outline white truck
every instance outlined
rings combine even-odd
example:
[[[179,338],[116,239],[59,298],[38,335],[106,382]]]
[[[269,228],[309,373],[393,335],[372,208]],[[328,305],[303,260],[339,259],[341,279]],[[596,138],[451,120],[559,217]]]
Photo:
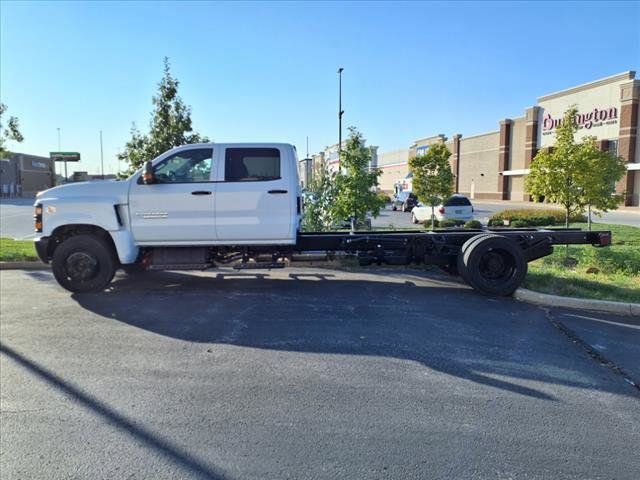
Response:
[[[206,269],[230,264],[237,268],[282,268],[290,262],[329,259],[341,254],[356,256],[361,265],[385,264],[433,263],[452,273],[459,274],[476,290],[489,295],[510,295],[519,285],[527,272],[527,262],[552,253],[554,244],[589,244],[606,247],[611,241],[611,232],[585,232],[574,229],[520,229],[371,232],[299,232],[303,208],[297,172],[297,156],[294,146],[282,143],[254,143],[187,145],[175,148],[146,163],[144,167],[126,180],[67,184],[38,193],[35,203],[36,250],[43,263],[51,262],[54,275],[61,286],[73,292],[101,291],[110,283],[117,269],[168,270]]]

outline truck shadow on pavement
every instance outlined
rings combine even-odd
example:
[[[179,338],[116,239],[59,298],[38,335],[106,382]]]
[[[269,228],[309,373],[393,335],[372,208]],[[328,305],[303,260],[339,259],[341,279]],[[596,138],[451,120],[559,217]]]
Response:
[[[417,362],[433,370],[486,386],[538,399],[556,401],[555,396],[538,388],[540,384],[553,384],[588,389],[599,383],[622,394],[632,394],[616,381],[601,381],[606,372],[583,373],[593,367],[571,369],[572,364],[591,361],[574,347],[548,322],[540,309],[505,298],[489,298],[479,295],[462,285],[438,280],[428,280],[429,286],[414,286],[404,278],[395,279],[380,275],[367,280],[331,277],[316,273],[275,278],[263,273],[257,278],[251,274],[202,276],[173,272],[152,272],[134,277],[117,277],[109,290],[99,294],[76,294],[71,297],[85,309],[111,321],[115,320],[163,336],[210,345],[225,344],[253,348],[312,353],[388,357]]]

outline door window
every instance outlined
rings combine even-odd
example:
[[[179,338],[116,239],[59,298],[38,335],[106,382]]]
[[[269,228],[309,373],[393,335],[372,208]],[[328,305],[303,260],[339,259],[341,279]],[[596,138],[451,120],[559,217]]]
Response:
[[[213,150],[209,148],[199,148],[197,149],[185,150],[170,156],[155,166],[154,173],[157,183],[189,183],[206,182],[210,181],[212,165],[212,158]]]
[[[225,182],[232,182],[265,181],[281,179],[280,166],[280,151],[275,148],[227,148],[225,158]]]

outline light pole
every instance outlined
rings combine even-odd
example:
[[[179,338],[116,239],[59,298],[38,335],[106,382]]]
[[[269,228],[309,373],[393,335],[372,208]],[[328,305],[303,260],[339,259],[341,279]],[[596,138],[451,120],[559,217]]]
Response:
[[[58,152],[61,152],[61,131],[60,127],[57,127],[58,145]],[[67,166],[66,157],[64,157],[64,168],[65,174],[64,183],[67,183],[68,179],[67,170]]]
[[[105,179],[104,174],[104,169],[103,150],[103,145],[102,134],[102,130],[100,130],[100,148],[101,168],[101,172],[102,180],[104,180]]]
[[[339,76],[339,108],[338,112],[339,126],[339,130],[338,153],[338,167],[340,164],[340,155],[342,148],[342,118],[344,111],[342,110],[341,95],[342,91],[341,87],[341,83],[342,73],[344,69],[340,67],[337,72]]]

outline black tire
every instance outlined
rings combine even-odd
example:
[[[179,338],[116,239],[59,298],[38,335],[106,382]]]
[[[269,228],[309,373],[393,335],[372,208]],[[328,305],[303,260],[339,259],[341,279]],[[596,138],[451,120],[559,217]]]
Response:
[[[419,224],[419,220],[416,217],[414,213],[412,213],[412,223],[415,224]]]
[[[466,276],[466,267],[464,263],[464,254],[471,246],[482,238],[493,235],[488,233],[479,234],[471,238],[464,243],[457,258],[457,271],[460,277],[467,283],[470,283]]]
[[[117,265],[116,255],[111,245],[105,240],[95,235],[84,234],[71,237],[58,246],[54,252],[52,260],[52,271],[59,284],[66,289],[74,293],[93,292],[103,290],[113,279]]]
[[[509,296],[519,287],[527,272],[527,265],[522,250],[513,240],[497,235],[485,235],[469,245],[463,254],[463,262],[465,269],[465,278],[471,287],[483,294],[494,296]]]
[[[392,211],[397,211],[397,208],[394,204],[392,207]]]

